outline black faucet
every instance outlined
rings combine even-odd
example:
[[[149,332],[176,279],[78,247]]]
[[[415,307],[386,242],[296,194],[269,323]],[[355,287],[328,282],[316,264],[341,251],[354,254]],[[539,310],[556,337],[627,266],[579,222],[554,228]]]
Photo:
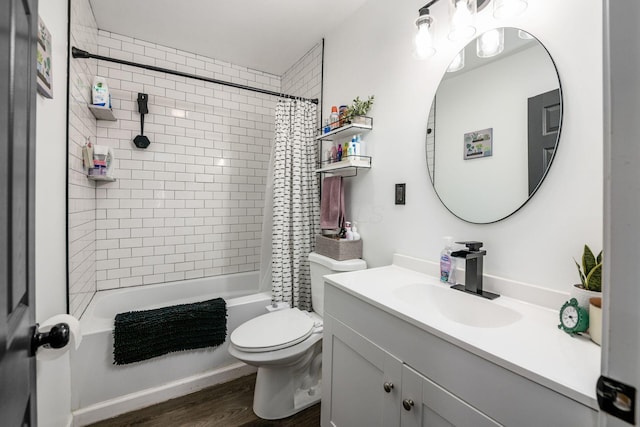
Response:
[[[463,244],[469,249],[451,252],[451,256],[465,259],[465,285],[457,284],[452,286],[452,288],[486,298],[492,300],[498,298],[499,294],[483,291],[483,258],[487,250],[481,250],[483,243],[476,241],[464,241],[455,243]]]

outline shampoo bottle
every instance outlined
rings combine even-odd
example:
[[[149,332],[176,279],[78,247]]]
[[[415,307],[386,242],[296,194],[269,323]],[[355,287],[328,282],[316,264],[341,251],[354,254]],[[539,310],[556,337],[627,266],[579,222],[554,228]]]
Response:
[[[453,246],[453,238],[449,236],[445,237],[444,236],[445,246],[440,255],[440,270],[441,274],[440,279],[443,282],[448,283],[455,284],[455,264],[454,260],[451,255]]]

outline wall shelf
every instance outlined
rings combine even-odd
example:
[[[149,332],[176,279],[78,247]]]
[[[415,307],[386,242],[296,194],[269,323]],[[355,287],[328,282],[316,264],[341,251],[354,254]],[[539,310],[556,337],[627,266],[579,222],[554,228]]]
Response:
[[[350,119],[350,122],[327,133],[322,133],[324,129],[318,129],[318,135],[315,139],[319,146],[320,153],[323,153],[323,141],[345,141],[356,135],[368,132],[373,129],[373,118],[365,116],[358,116]],[[327,173],[347,177],[356,176],[359,169],[371,169],[371,156],[354,155],[346,156],[339,162],[332,162],[328,160],[318,162],[319,168],[314,172],[319,173]]]
[[[359,169],[371,169],[371,157],[367,156],[349,156],[338,162],[329,163],[327,162],[323,162],[320,168],[316,169],[315,173],[330,173],[336,175],[349,176],[353,176],[357,175]]]
[[[320,134],[314,139],[317,141],[331,141],[341,139],[346,139],[355,135],[372,130],[373,124],[373,118],[364,116],[358,118],[363,119],[363,123],[350,123],[332,130],[327,133],[322,133],[323,129],[322,128],[318,130]]]
[[[95,117],[95,118],[99,120],[112,121],[117,121],[117,118],[114,116],[112,108],[94,105],[88,105],[88,107]]]

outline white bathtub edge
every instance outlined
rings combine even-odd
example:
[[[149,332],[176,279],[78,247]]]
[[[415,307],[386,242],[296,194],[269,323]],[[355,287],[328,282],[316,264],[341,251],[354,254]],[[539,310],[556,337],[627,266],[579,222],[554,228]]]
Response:
[[[192,393],[217,384],[230,381],[255,372],[257,369],[242,362],[238,362],[228,366],[185,378],[162,385],[101,402],[90,406],[73,411],[70,426],[77,427],[85,426],[96,422],[115,417],[119,415]]]

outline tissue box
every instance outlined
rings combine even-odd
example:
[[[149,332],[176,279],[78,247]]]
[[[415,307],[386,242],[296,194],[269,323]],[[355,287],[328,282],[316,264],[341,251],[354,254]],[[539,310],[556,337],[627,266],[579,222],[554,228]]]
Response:
[[[362,239],[358,240],[339,240],[330,238],[320,235],[316,235],[316,245],[315,252],[333,259],[340,261],[351,259],[357,259],[362,258]]]

